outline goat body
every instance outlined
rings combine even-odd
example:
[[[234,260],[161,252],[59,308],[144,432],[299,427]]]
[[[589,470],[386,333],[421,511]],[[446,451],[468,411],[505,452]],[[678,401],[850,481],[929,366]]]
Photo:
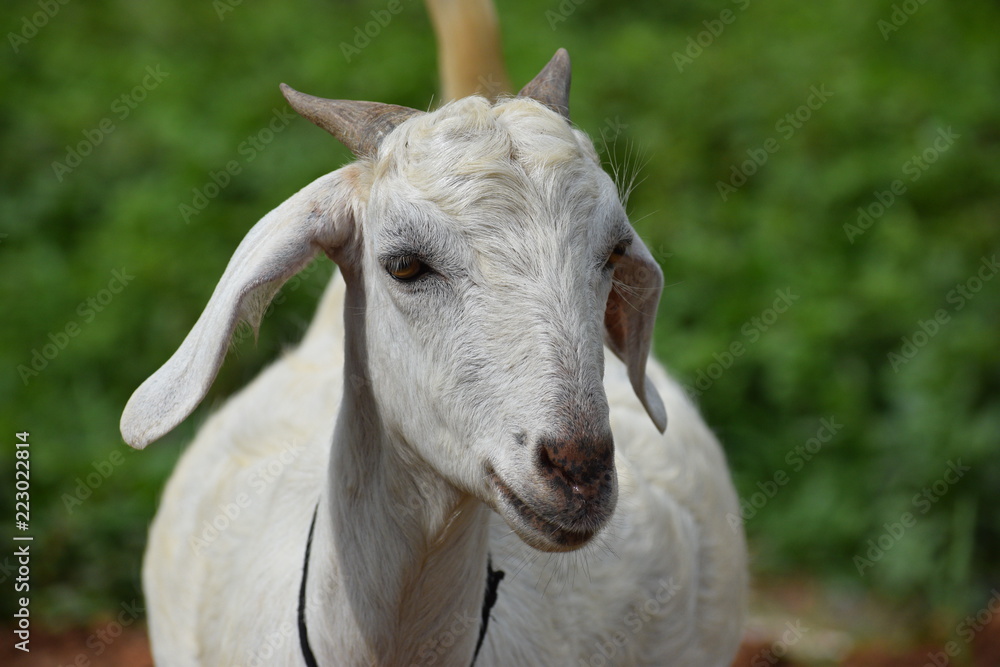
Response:
[[[140,448],[169,430],[197,405],[215,376],[238,317],[248,317],[320,248],[340,266],[302,343],[276,362],[209,419],[176,467],[151,530],[143,575],[154,651],[159,665],[296,665],[303,661],[296,622],[307,534],[316,515],[304,607],[310,643],[321,665],[469,665],[478,636],[488,560],[505,574],[477,665],[728,665],[739,641],[745,591],[745,551],[736,498],[719,445],[681,389],[647,353],[663,275],[633,230],[588,138],[568,124],[568,59],[553,60],[565,84],[562,98],[551,95],[552,65],[517,97],[494,103],[472,96],[430,113],[328,102],[286,91],[293,106],[352,146],[360,160],[317,180],[263,219],[242,242],[204,313],[176,354],[134,394],[121,423],[126,440]],[[343,129],[344,117],[363,128]]]

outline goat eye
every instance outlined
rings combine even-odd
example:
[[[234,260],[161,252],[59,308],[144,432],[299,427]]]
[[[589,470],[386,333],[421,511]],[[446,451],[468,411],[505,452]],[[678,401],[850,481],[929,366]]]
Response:
[[[625,254],[628,246],[625,242],[617,244],[611,252],[606,262],[605,267],[607,269],[612,269]]]
[[[386,268],[390,275],[396,279],[402,281],[407,282],[415,280],[424,274],[429,270],[427,265],[414,256],[405,256],[403,257],[392,258],[386,263]]]

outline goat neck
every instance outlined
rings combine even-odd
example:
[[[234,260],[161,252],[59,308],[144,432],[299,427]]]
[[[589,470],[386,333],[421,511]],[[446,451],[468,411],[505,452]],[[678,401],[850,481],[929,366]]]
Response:
[[[488,547],[488,508],[478,500],[452,486],[410,452],[410,448],[382,426],[376,397],[368,379],[363,280],[361,274],[348,271],[345,307],[345,355],[343,400],[334,432],[327,483],[319,507],[307,587],[306,619],[311,644],[321,665],[408,665],[414,658],[434,656],[436,664],[468,666],[474,651],[483,599]]]

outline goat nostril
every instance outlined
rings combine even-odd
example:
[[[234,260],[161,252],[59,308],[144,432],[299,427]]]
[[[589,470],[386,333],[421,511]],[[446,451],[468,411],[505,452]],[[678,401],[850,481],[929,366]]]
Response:
[[[548,472],[556,470],[557,468],[556,464],[552,461],[547,447],[542,443],[537,450],[537,462],[539,469]]]

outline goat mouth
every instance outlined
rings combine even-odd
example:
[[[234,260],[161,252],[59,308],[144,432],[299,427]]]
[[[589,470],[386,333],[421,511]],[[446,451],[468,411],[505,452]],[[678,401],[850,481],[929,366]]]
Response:
[[[498,511],[521,539],[531,546],[540,550],[552,552],[572,551],[585,545],[596,535],[603,521],[588,522],[597,526],[568,527],[545,517],[512,490],[491,467],[488,471],[488,476],[498,494],[499,503]]]

